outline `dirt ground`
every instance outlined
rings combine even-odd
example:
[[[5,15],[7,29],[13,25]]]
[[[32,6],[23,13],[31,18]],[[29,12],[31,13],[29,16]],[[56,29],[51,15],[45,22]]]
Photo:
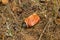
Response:
[[[8,3],[7,4],[3,4],[0,0],[0,40],[60,40],[60,0],[8,0]],[[24,20],[26,18],[34,13],[35,12],[37,12],[38,16],[40,17],[40,21],[35,25],[31,28],[22,28],[22,23]]]

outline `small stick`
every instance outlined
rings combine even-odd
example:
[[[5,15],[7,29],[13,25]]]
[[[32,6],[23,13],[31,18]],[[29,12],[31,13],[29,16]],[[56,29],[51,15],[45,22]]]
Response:
[[[47,28],[48,26],[51,22],[51,18],[50,18],[43,31],[40,36],[38,40],[42,40],[41,39],[43,35],[43,34]]]
[[[14,14],[11,10],[9,3],[7,5],[7,9],[9,13],[13,16],[16,22],[18,23],[18,21]]]

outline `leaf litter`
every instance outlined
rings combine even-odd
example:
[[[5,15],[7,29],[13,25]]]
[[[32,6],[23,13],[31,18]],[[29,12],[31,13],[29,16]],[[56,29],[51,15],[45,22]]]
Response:
[[[0,39],[3,40],[60,40],[60,11],[59,13],[60,9],[60,0],[17,0],[19,1],[15,0],[0,0]],[[34,25],[32,26],[34,27],[23,29],[25,28],[21,28],[22,26],[22,22],[23,22],[26,17],[27,19],[30,15],[34,15],[32,14],[34,13],[37,12],[36,14],[38,14],[38,16],[39,16],[41,20],[39,20],[39,22]],[[32,21],[32,18],[31,19]]]

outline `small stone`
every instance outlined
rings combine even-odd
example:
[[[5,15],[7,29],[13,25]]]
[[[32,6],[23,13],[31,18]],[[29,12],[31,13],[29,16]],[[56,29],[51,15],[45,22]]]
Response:
[[[22,23],[22,28],[27,28],[27,26],[25,22]]]

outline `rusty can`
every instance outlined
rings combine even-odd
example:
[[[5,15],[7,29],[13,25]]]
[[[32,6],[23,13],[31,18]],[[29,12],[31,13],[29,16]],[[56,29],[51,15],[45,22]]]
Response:
[[[28,17],[24,19],[23,26],[21,27],[30,28],[35,25],[35,24],[39,22],[40,18],[36,13],[34,13]]]

